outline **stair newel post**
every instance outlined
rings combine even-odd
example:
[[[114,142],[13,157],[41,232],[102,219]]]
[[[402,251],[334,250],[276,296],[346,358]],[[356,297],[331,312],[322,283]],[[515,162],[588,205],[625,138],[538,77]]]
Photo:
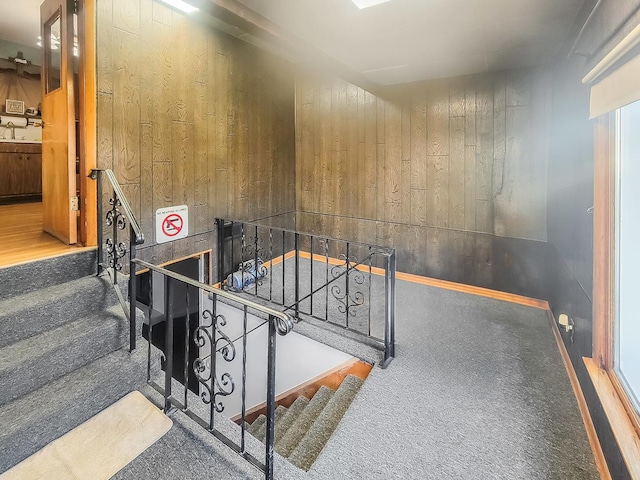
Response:
[[[136,235],[133,226],[130,225],[129,254],[129,303],[130,337],[130,353],[136,349],[136,307],[137,297],[135,268],[136,248]]]
[[[387,255],[387,267],[385,273],[385,348],[383,368],[385,368],[395,356],[395,285],[396,259],[395,248]]]
[[[295,314],[296,318],[299,318],[299,299],[300,277],[300,254],[299,233],[295,231],[294,235],[295,253]]]
[[[166,414],[171,408],[172,377],[173,361],[173,282],[171,278],[165,275],[165,353],[165,386],[164,391],[165,401],[164,410]]]
[[[266,444],[265,477],[268,480],[273,479],[274,445],[275,433],[275,409],[276,355],[276,318],[270,315],[269,320],[268,348],[267,375],[267,399]]]
[[[91,178],[97,181],[97,227],[97,275],[102,275],[104,268],[103,262],[104,262],[103,254],[104,249],[103,244],[103,227],[102,223],[103,219],[103,198],[102,175],[100,170],[93,170],[91,174]]]

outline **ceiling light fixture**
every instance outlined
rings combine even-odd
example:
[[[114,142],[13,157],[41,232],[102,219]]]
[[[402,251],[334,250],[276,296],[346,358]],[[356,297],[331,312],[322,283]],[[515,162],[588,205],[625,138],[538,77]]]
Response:
[[[199,11],[199,8],[192,5],[184,1],[180,0],[160,0],[164,3],[182,11],[188,14],[190,14],[194,12]]]
[[[360,9],[362,9],[370,7],[390,1],[391,0],[352,0],[353,3]]]

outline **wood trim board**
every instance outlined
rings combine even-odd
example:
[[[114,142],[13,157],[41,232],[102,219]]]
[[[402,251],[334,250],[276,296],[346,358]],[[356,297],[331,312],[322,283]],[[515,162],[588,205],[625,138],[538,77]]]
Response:
[[[629,472],[633,479],[640,479],[640,439],[631,420],[627,414],[625,408],[611,379],[609,374],[603,369],[599,367],[594,359],[588,358],[582,358],[598,395]]]

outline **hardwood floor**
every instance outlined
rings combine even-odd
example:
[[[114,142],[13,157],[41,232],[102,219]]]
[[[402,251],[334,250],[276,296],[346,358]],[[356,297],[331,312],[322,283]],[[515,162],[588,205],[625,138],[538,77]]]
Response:
[[[30,203],[6,205],[0,205],[0,268],[31,261],[89,249],[94,247],[82,247],[65,245],[57,239],[42,231],[42,203]]]

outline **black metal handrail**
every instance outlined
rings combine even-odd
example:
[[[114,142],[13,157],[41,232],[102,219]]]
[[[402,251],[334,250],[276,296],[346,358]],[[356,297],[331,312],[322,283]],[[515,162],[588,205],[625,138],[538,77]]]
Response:
[[[396,254],[395,249],[365,243],[342,240],[322,235],[314,235],[287,228],[274,227],[257,222],[238,222],[216,218],[218,229],[218,278],[227,289],[239,290],[284,307],[285,312],[291,310],[296,318],[310,317],[333,326],[342,327],[384,350],[383,369],[395,357],[395,288]],[[376,301],[372,295],[376,267],[381,269],[384,277],[384,333],[372,333],[372,324],[376,320],[371,304]],[[286,286],[288,274],[284,265],[287,259],[293,259],[293,281]],[[308,280],[301,277],[301,261],[308,258]],[[274,282],[274,274],[281,274],[278,286]],[[231,282],[225,280],[237,268],[236,277],[231,277]],[[282,264],[281,271],[273,267],[276,262]],[[363,312],[365,304],[369,307]],[[269,279],[263,279],[269,273]]]
[[[97,275],[107,274],[113,286],[130,326],[130,350],[133,351],[136,347],[136,286],[135,277],[132,273],[135,269],[133,263],[136,257],[136,246],[145,243],[144,235],[134,214],[112,170],[108,169],[93,169],[88,177],[97,181]],[[129,306],[127,303],[118,283],[118,272],[123,269],[122,259],[129,254]],[[103,198],[103,177],[107,180],[112,190],[112,195],[108,200],[110,207],[104,215]],[[126,242],[119,240],[119,232],[124,230],[129,227],[128,247]],[[103,228],[103,220],[105,226],[111,227],[111,237],[105,238],[105,232]]]
[[[174,409],[179,409],[252,464],[264,471],[266,480],[273,479],[275,427],[276,335],[285,335],[292,331],[294,326],[293,318],[288,314],[259,304],[234,294],[135,258],[131,263],[150,271],[148,277],[148,335],[149,341],[147,379],[150,385],[164,396],[164,412],[169,413]],[[258,460],[247,449],[245,435],[247,357],[248,313],[249,309],[267,317],[268,331],[267,360],[267,381],[265,462]],[[235,341],[242,339],[242,358],[240,442],[236,442],[216,428],[215,417],[226,409],[222,400],[235,391],[235,381],[229,372],[221,373],[223,362],[233,362],[236,357]],[[153,273],[163,275],[163,318],[165,326],[164,353],[165,365],[164,388],[153,381],[151,355],[153,337],[154,297]],[[183,345],[183,397],[180,401],[172,392],[172,384],[175,378],[174,365],[174,323],[176,312],[174,297],[176,282],[185,286],[185,335]],[[241,307],[243,316],[242,335],[235,340],[231,339],[222,327],[226,326],[228,319],[218,311],[218,299],[225,299]],[[208,418],[203,418],[189,403],[189,377],[192,371],[202,391],[200,398],[208,407]],[[198,323],[190,339],[192,303],[196,292],[199,300],[201,292],[207,292],[212,300],[212,309],[198,309]],[[208,345],[210,353],[198,349],[199,356],[189,365],[191,342],[200,349]],[[132,269],[131,277],[136,273]]]

